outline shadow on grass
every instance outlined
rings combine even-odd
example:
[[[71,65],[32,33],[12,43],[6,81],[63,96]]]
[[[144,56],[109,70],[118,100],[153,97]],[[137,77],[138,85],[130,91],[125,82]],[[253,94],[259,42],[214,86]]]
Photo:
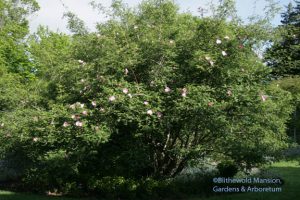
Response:
[[[263,192],[261,193],[256,192],[251,193],[227,194],[222,193],[222,194],[208,198],[186,198],[189,200],[292,200],[299,199],[300,195],[300,166],[297,164],[289,162],[282,162],[272,166],[267,169],[275,178],[281,177],[284,181],[283,185],[276,185],[272,184],[266,185],[272,187],[282,187],[282,192],[272,193]],[[96,198],[89,198],[81,199],[61,197],[51,197],[39,195],[26,194],[3,191],[0,190],[0,200],[90,200]],[[261,185],[257,184],[256,187],[262,187]],[[259,177],[264,178],[259,175],[255,177]],[[227,185],[230,187],[230,184]]]

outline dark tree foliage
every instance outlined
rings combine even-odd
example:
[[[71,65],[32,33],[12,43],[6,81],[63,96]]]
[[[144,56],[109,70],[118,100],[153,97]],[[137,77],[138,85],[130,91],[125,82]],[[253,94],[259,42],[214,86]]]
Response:
[[[300,1],[295,1],[296,5],[294,6],[290,3],[287,7],[286,12],[282,14],[282,24],[277,28],[280,33],[280,38],[278,41],[274,41],[272,47],[267,50],[265,57],[265,59],[270,67],[271,67],[273,71],[272,74],[276,77],[281,77],[295,75],[300,75]]]

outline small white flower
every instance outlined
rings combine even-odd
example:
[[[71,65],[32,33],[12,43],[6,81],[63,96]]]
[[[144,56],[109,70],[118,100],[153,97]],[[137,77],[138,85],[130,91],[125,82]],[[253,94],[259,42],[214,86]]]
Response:
[[[93,107],[96,107],[97,103],[94,101],[91,102],[91,103]]]
[[[4,123],[1,123],[0,126],[3,127],[4,127]]]
[[[79,127],[82,127],[83,126],[83,122],[77,121],[76,121],[75,125]]]
[[[98,33],[96,36],[99,37],[101,37],[101,34]]]
[[[182,97],[186,97],[187,95],[187,89],[185,88],[183,88],[181,93]]]
[[[134,29],[138,29],[138,26],[136,25],[135,24]]]
[[[126,88],[125,88],[122,90],[124,94],[127,94],[128,93],[128,89]]]
[[[208,56],[205,56],[205,58],[208,62],[209,61],[212,59]]]
[[[132,94],[129,93],[128,95],[131,99],[132,98]]]
[[[69,125],[69,123],[68,122],[64,122],[63,127],[68,127]]]
[[[167,94],[168,93],[172,91],[171,90],[167,85],[164,90]]]
[[[127,75],[129,71],[127,70],[129,69],[125,68],[125,75]]]
[[[110,103],[111,102],[116,100],[116,97],[114,96],[110,96],[109,99]]]
[[[83,79],[81,79],[80,82],[83,83],[86,81]]]
[[[230,37],[226,35],[224,38],[224,39],[229,40],[230,38]]]
[[[79,64],[84,64],[85,62],[81,60],[78,60]]]
[[[223,42],[219,39],[217,39],[216,42],[216,44],[221,44]]]
[[[222,55],[225,56],[228,54],[224,51],[222,51]]]
[[[39,140],[38,137],[34,137],[33,140],[35,142],[37,142]]]
[[[228,96],[231,96],[232,95],[232,91],[230,90],[228,90],[227,93]]]
[[[101,113],[102,112],[105,112],[105,109],[104,108],[100,108]]]
[[[149,105],[149,102],[148,101],[144,101],[144,105]]]
[[[76,119],[76,116],[74,115],[71,116],[72,119]]]
[[[88,112],[87,111],[83,111],[82,114],[86,116],[87,114],[88,116]]]
[[[169,43],[172,44],[175,42],[172,40],[170,40]]]
[[[74,110],[76,107],[76,106],[77,105],[73,104],[69,106],[71,107],[70,108]]]
[[[214,66],[214,62],[210,60],[209,62],[211,66]]]
[[[150,115],[154,114],[153,113],[153,111],[151,110],[147,110],[147,114]]]
[[[79,102],[77,102],[76,105],[77,106],[81,108],[85,107],[84,106],[83,102],[82,104]]]

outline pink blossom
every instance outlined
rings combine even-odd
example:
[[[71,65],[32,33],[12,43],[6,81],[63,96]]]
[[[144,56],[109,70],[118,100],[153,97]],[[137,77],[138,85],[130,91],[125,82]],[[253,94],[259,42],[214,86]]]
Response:
[[[64,122],[63,127],[68,127],[69,125],[69,123],[68,122]]]
[[[153,111],[151,110],[147,110],[147,114],[150,115],[154,114],[153,113]]]
[[[160,118],[162,117],[162,113],[161,112],[157,112],[157,117]]]
[[[167,94],[168,93],[172,91],[171,90],[167,85],[164,90]]]
[[[261,95],[261,98],[263,102],[267,100],[268,96],[265,95]]]
[[[87,114],[88,116],[88,112],[87,111],[83,111],[82,114],[86,116]]]
[[[83,122],[77,121],[76,121],[75,125],[79,127],[82,127],[83,126]]]
[[[215,104],[212,102],[208,102],[208,106],[211,107]]]
[[[122,90],[124,94],[127,94],[128,93],[128,89],[126,88],[125,88]]]
[[[110,96],[109,99],[110,103],[111,102],[116,100],[116,97],[114,96]]]

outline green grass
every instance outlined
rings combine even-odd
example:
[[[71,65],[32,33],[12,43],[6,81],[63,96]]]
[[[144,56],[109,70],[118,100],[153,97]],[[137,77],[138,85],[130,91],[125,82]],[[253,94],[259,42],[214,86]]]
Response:
[[[90,200],[88,199],[84,199],[60,197],[53,197],[37,195],[29,194],[13,193],[15,192],[4,191],[0,190],[0,200]]]
[[[284,179],[284,184],[282,187],[282,193],[254,193],[232,194],[227,194],[229,195],[224,194],[208,198],[190,198],[187,200],[294,200],[299,199],[300,195],[300,164],[296,161],[281,161],[283,162],[278,162],[268,167],[268,171],[278,175]],[[6,191],[0,191],[0,200],[91,200],[92,198],[81,199],[60,197],[50,197],[38,195],[27,194],[23,194]]]
[[[188,200],[293,200],[300,199],[300,167],[299,162],[295,161],[283,161],[275,163],[268,168],[268,171],[278,175],[283,178],[284,182],[283,186],[282,187],[282,192],[278,193],[249,193],[229,194],[227,195],[223,193],[222,195],[212,197],[208,198],[191,198]]]

